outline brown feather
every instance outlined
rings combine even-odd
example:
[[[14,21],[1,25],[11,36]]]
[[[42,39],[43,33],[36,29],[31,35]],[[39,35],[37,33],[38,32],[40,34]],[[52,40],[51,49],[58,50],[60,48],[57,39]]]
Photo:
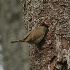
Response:
[[[27,42],[33,44],[38,44],[43,38],[46,32],[47,28],[44,26],[40,26],[38,27],[37,27],[28,33],[22,40],[12,41],[11,42],[11,43],[22,42]]]

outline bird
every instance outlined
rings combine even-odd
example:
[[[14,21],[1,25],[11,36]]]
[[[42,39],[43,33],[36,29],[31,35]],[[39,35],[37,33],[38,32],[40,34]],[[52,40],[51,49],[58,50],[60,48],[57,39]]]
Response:
[[[41,42],[45,35],[48,31],[48,25],[42,24],[40,26],[36,27],[30,31],[30,32],[26,34],[22,40],[11,41],[11,43],[22,42],[26,42],[32,44],[37,44]]]

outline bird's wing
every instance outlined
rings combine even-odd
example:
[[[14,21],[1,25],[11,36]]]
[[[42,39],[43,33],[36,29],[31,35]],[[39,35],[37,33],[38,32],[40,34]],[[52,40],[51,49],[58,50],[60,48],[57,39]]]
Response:
[[[30,41],[33,42],[40,39],[41,40],[44,36],[45,32],[43,28],[44,27],[38,27],[34,29],[33,29],[26,38],[25,42],[26,41]]]

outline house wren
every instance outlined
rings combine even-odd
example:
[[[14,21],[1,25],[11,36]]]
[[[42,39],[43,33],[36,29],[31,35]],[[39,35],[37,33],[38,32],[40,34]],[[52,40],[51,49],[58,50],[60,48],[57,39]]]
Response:
[[[11,43],[22,42],[27,42],[31,44],[38,44],[43,38],[48,31],[48,26],[46,25],[47,26],[41,25],[40,26],[35,28],[35,29],[32,30],[26,35],[25,36],[22,40],[11,41]]]

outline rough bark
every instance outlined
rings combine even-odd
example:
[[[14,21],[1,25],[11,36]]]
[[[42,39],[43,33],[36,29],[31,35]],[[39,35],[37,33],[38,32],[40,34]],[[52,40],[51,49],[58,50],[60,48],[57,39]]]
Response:
[[[30,70],[68,70],[69,67],[70,69],[69,65],[70,67],[69,61],[70,61],[69,57],[70,51],[69,53],[70,39],[70,11],[69,13],[70,9],[70,0],[26,0],[26,10],[23,11],[26,12],[25,17],[25,19],[24,17],[27,27],[26,26],[27,30],[31,30],[31,29],[36,27],[36,26],[42,22],[45,22],[48,26],[49,24],[49,29],[48,33],[44,39],[46,40],[44,44],[42,44],[42,48],[40,50],[36,47],[38,46],[31,45],[30,48]],[[39,47],[41,47],[40,45]]]

